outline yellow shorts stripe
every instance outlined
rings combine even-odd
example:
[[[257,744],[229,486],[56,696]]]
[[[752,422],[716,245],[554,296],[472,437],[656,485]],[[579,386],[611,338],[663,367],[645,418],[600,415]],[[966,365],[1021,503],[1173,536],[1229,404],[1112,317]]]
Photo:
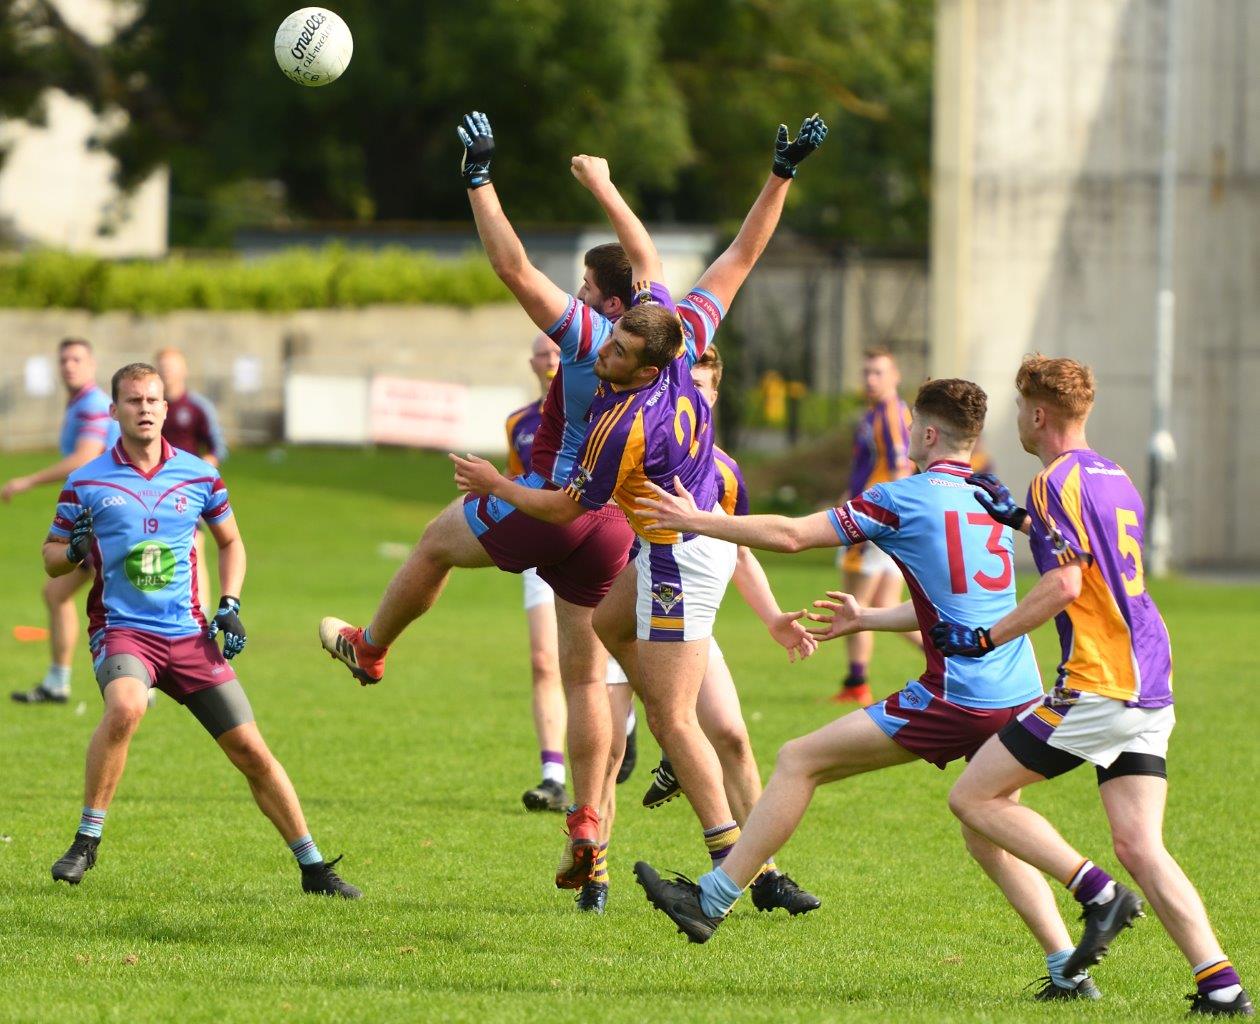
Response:
[[[651,628],[681,631],[685,628],[685,622],[680,618],[672,618],[661,616],[651,616]]]

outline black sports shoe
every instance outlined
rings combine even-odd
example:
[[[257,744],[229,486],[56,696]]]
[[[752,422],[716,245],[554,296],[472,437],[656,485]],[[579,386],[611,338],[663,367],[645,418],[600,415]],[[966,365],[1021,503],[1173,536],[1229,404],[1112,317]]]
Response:
[[[821,905],[821,899],[801,888],[787,875],[781,872],[775,871],[764,873],[753,882],[750,888],[752,900],[758,911],[772,911],[778,908],[786,909],[791,917],[818,909]]]
[[[1047,974],[1029,985],[1042,984],[1041,988],[1035,993],[1033,998],[1038,1001],[1071,1000],[1075,999],[1098,1000],[1102,998],[1102,994],[1092,978],[1087,975],[1073,987],[1065,987],[1058,984]]]
[[[522,802],[526,809],[532,811],[564,811],[569,803],[568,795],[564,786],[554,780],[544,779],[539,785],[525,792],[522,797]]]
[[[1197,992],[1185,997],[1192,1002],[1188,1014],[1250,1016],[1254,1015],[1254,1005],[1244,989],[1230,1003],[1212,1001],[1206,993]]]
[[[1085,904],[1081,916],[1085,923],[1081,939],[1063,967],[1063,973],[1067,978],[1082,973],[1089,967],[1099,962],[1106,953],[1110,944],[1124,928],[1131,927],[1136,918],[1142,916],[1143,901],[1138,895],[1116,881],[1114,897],[1109,901],[1101,904]]]
[[[66,704],[70,698],[68,690],[62,692],[49,690],[41,684],[29,690],[23,691],[13,691],[10,698],[15,702],[23,704]]]
[[[722,921],[722,917],[712,918],[706,915],[701,907],[699,886],[685,876],[677,875],[671,880],[662,879],[656,871],[645,862],[639,861],[634,866],[635,877],[652,905],[666,914],[678,927],[679,932],[686,935],[692,943],[704,943],[712,936]]]
[[[578,910],[598,914],[604,914],[609,888],[607,883],[588,881],[582,887],[575,898]]]
[[[330,861],[321,861],[316,864],[301,866],[303,893],[320,894],[331,896],[340,896],[347,899],[359,899],[363,895],[359,889],[340,878],[333,868],[343,857],[339,856]]]
[[[616,779],[616,784],[621,784],[628,780],[637,764],[637,719],[635,725],[627,734],[625,752]]]
[[[649,808],[656,808],[673,799],[681,792],[681,788],[672,770],[672,766],[667,758],[662,758],[657,767],[652,770],[653,780],[642,801],[643,806]]]
[[[97,850],[100,841],[98,837],[77,833],[69,849],[50,869],[54,881],[64,881],[75,886],[80,883],[86,871],[92,868],[96,862]]]

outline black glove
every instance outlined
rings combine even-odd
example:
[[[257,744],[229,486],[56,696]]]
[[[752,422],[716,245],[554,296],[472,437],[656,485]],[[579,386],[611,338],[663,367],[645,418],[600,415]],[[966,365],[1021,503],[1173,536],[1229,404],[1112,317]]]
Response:
[[[494,153],[494,140],[490,124],[486,115],[477,111],[464,115],[462,126],[457,127],[457,133],[464,147],[464,152],[461,162],[461,172],[469,189],[475,189],[490,183],[490,163]]]
[[[230,660],[242,652],[248,640],[239,616],[240,602],[238,598],[231,596],[222,596],[218,610],[208,627],[208,637],[213,640],[220,631],[224,636],[223,654],[226,659]]]
[[[1028,516],[1028,511],[1016,504],[1009,490],[996,475],[989,473],[980,473],[967,476],[966,482],[978,488],[974,495],[976,499],[995,521],[1019,532]]]
[[[780,124],[777,133],[772,171],[777,176],[790,179],[795,177],[797,166],[820,146],[827,135],[828,129],[824,121],[816,113],[803,121],[799,133],[795,139],[789,140],[788,129],[785,124]]]
[[[947,656],[957,656],[979,658],[995,649],[989,630],[983,627],[973,628],[940,620],[930,630],[932,641],[940,652]]]
[[[78,564],[82,563],[89,553],[94,535],[94,519],[90,506],[84,506],[75,519],[67,547],[66,557],[71,563]]]

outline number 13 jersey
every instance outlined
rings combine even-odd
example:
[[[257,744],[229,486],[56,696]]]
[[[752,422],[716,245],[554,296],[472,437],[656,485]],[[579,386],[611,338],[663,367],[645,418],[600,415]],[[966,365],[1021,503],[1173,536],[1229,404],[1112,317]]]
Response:
[[[1057,686],[1064,689],[1093,693],[1141,707],[1158,708],[1173,703],[1170,640],[1161,615],[1145,588],[1143,561],[1144,504],[1124,469],[1090,449],[1066,451],[1033,479],[1028,498],[1031,550],[1038,569],[1043,573],[1077,560],[1083,571],[1081,594],[1056,619],[1062,650]]]
[[[951,703],[974,708],[1014,707],[1040,697],[1042,688],[1030,640],[1025,635],[981,658],[944,657],[933,645],[927,631],[940,619],[966,624],[990,626],[1016,607],[1012,531],[996,523],[974,499],[975,488],[964,481],[972,471],[969,464],[944,460],[934,463],[918,475],[876,485],[828,514],[843,546],[870,540],[894,559],[906,580],[925,644],[926,670],[919,681]]]

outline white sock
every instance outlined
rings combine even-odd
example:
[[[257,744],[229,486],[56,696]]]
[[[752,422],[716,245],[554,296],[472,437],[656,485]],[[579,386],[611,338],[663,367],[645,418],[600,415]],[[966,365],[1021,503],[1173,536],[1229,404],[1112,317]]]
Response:
[[[70,686],[71,666],[50,665],[42,683],[43,689],[56,692],[68,690]]]
[[[637,722],[634,705],[632,701],[627,717],[626,724],[627,735],[634,730]]]
[[[564,786],[566,780],[566,769],[564,763],[547,762],[542,765],[542,776],[543,780],[550,780]]]
[[[1087,902],[1091,905],[1100,905],[1110,902],[1115,896],[1115,882],[1113,880],[1108,882],[1100,892],[1092,899]]]

